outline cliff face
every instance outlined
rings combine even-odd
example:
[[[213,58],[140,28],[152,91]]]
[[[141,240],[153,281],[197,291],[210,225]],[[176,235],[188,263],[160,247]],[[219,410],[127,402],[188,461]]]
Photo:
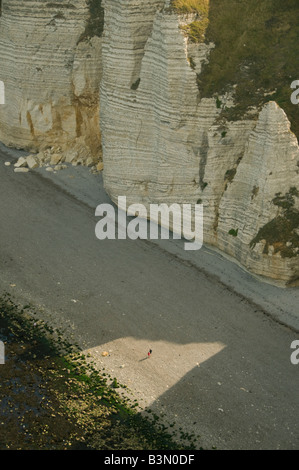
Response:
[[[39,152],[50,147],[60,150],[68,162],[98,161],[101,154],[101,134],[103,139],[104,180],[107,191],[116,203],[118,196],[127,196],[127,203],[202,203],[204,207],[204,242],[217,247],[231,256],[252,272],[293,285],[299,284],[299,151],[297,139],[299,128],[296,108],[290,104],[289,93],[297,55],[295,45],[287,40],[296,41],[297,21],[299,10],[293,0],[282,2],[217,0],[160,0],[83,0],[31,1],[3,0],[0,16],[0,80],[5,83],[6,104],[0,106],[0,140],[7,145]]]
[[[39,151],[56,145],[63,149],[73,149],[85,159],[89,154],[97,161],[101,151],[101,145],[99,125],[99,87],[101,72],[101,35],[103,24],[103,10],[100,2],[80,0],[50,2],[45,0],[25,2],[13,0],[3,0],[0,21],[0,55],[1,59],[0,78],[5,84],[6,105],[0,107],[0,140],[8,145],[35,151]]]
[[[202,70],[215,46],[213,42],[193,42],[185,33],[188,25],[193,24],[196,15],[192,13],[178,14],[169,1],[140,0],[122,1],[105,0],[105,30],[103,48],[103,77],[101,85],[101,126],[103,138],[104,179],[106,189],[115,203],[119,195],[126,196],[128,203],[191,203],[202,202],[204,206],[204,242],[217,247],[233,257],[252,272],[293,285],[299,282],[299,174],[298,170],[299,152],[297,138],[290,130],[290,123],[284,111],[273,100],[250,110],[239,119],[229,120],[223,112],[234,108],[234,88],[220,96],[205,98],[200,94],[198,84]]]

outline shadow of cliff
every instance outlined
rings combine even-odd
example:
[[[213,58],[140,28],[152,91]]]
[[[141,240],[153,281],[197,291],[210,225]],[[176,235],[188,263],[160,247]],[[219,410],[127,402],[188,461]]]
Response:
[[[254,354],[242,357],[241,352],[233,351],[229,346],[216,355],[194,368],[177,383],[155,401],[149,408],[150,412],[149,416],[154,414],[167,416],[167,423],[175,423],[174,428],[179,436],[186,432],[196,437],[195,441],[197,448],[232,450],[259,450],[298,449],[299,442],[298,433],[298,400],[296,396],[299,383],[295,370],[286,361],[281,365],[281,358],[275,363],[275,367],[269,367],[262,363],[257,366],[253,359]],[[271,352],[265,362],[271,358]]]

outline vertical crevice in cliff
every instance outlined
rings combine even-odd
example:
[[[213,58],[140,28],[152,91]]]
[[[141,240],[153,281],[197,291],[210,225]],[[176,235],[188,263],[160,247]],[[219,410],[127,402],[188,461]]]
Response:
[[[208,140],[208,133],[204,131],[202,139],[202,144],[200,148],[199,155],[200,160],[199,163],[199,182],[201,190],[202,191],[204,190],[207,185],[208,184],[204,181],[206,162],[207,164],[208,152],[209,145]]]
[[[135,26],[135,32],[132,37],[133,41],[133,45],[132,48],[134,52],[135,59],[135,63],[132,69],[131,82],[131,89],[134,91],[138,89],[140,82],[141,65],[144,55],[145,47],[148,40],[151,36],[153,27],[154,19],[157,12],[161,10],[164,6],[166,0],[156,0],[150,4],[146,2],[142,5],[143,11],[142,19],[143,27],[142,34],[141,36],[140,26],[137,30]]]
[[[27,120],[27,122],[29,126],[31,135],[34,139],[35,137],[34,127],[31,115],[29,111],[28,110],[26,114]]]

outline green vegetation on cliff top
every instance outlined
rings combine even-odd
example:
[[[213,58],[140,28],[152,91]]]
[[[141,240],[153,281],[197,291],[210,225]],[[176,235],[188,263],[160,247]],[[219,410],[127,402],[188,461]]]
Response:
[[[196,14],[194,21],[187,25],[181,27],[182,31],[188,35],[189,39],[193,42],[204,42],[205,38],[206,31],[209,24],[209,6],[210,0],[173,0],[172,5],[174,9],[181,13],[185,14],[189,14],[193,13]]]
[[[235,84],[235,100],[236,106],[228,110],[223,110],[224,115],[228,120],[241,119],[250,107],[260,107],[270,100],[276,101],[286,113],[291,123],[291,129],[299,138],[299,107],[291,103],[291,83],[299,78],[299,0],[172,0],[172,6],[181,13],[197,13],[197,17],[191,24],[184,28],[191,41],[213,43],[217,46],[211,51],[209,61],[198,78],[198,85],[202,97],[215,97],[231,90]]]

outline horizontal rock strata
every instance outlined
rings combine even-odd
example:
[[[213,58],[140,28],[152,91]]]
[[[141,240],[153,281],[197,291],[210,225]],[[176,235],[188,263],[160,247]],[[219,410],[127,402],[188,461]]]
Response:
[[[1,60],[0,79],[5,85],[5,105],[0,106],[0,140],[7,145],[34,151],[39,151],[57,144],[66,149],[73,148],[84,159],[91,155],[98,161],[101,151],[101,145],[99,125],[99,85],[101,74],[101,48],[100,25],[97,32],[90,26],[92,13],[98,15],[98,22],[102,20],[101,1],[97,2],[99,8],[94,12],[91,8],[95,1],[78,0],[49,2],[45,0],[35,1],[3,0],[0,21],[0,54]]]
[[[126,196],[128,204],[141,202],[147,206],[151,203],[202,203],[204,207],[204,242],[217,247],[235,259],[252,272],[291,285],[298,285],[299,273],[298,204],[299,200],[298,143],[285,113],[275,102],[269,102],[255,116],[232,122],[225,120],[221,113],[223,106],[233,106],[232,96],[221,96],[221,107],[215,98],[200,99],[197,81],[202,66],[208,59],[214,44],[191,44],[180,28],[188,19],[169,8],[169,2],[146,0],[119,1],[105,0],[105,30],[103,46],[103,77],[101,85],[101,125],[103,141],[104,174],[105,188],[116,203],[118,196]],[[280,225],[286,227],[274,238],[270,234],[272,226],[277,229]]]
[[[0,140],[7,145],[32,151],[33,155],[20,169],[33,169],[38,165],[48,165],[49,171],[63,164],[86,164],[101,172],[103,163],[99,162],[103,142],[104,181],[107,191],[116,203],[118,196],[126,196],[128,204],[141,202],[147,206],[152,203],[202,203],[204,207],[204,242],[220,249],[252,272],[291,285],[299,285],[299,151],[297,139],[291,131],[287,115],[273,100],[260,109],[252,109],[239,120],[228,121],[224,112],[235,106],[234,88],[223,96],[202,99],[198,86],[203,68],[216,44],[191,41],[187,36],[188,27],[199,19],[194,12],[181,14],[175,11],[170,0],[86,0],[28,1],[2,0],[0,22],[0,81],[5,86],[5,104],[0,105]]]

